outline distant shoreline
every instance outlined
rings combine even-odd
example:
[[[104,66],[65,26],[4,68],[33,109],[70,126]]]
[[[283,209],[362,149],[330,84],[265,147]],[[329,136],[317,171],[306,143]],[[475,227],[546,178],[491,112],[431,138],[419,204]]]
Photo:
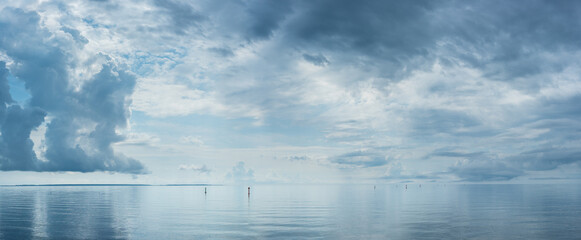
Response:
[[[46,186],[61,187],[78,187],[97,186],[95,187],[104,186],[144,186],[142,187],[151,186],[222,186],[222,184],[23,184],[21,185],[0,185],[0,187],[42,187]]]

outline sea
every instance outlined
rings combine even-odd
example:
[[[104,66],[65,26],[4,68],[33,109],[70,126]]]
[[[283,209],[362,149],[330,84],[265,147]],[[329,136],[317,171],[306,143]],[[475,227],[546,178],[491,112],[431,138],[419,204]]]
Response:
[[[401,184],[367,185],[252,185],[249,194],[247,185],[229,186],[200,185],[164,186],[138,185],[69,185],[47,186],[0,186],[0,239],[581,239],[581,186],[576,184],[420,184]]]

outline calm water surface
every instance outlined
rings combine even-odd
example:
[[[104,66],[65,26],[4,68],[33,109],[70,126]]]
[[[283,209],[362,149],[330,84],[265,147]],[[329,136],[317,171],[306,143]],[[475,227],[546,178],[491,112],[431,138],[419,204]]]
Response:
[[[409,185],[407,190],[401,185],[380,185],[374,190],[372,185],[324,186],[261,185],[252,187],[252,194],[248,196],[246,186],[210,186],[205,196],[203,186],[47,186],[0,187],[0,239],[581,239],[581,188],[577,185],[425,185]]]

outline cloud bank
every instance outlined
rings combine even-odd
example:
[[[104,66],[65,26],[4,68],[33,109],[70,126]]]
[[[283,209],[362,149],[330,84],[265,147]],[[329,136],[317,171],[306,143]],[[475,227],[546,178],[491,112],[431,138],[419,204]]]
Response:
[[[135,85],[135,77],[117,66],[107,55],[92,56],[89,62],[80,62],[77,56],[87,42],[78,32],[71,29],[65,29],[61,32],[51,32],[42,26],[40,16],[35,12],[12,8],[4,8],[0,13],[0,28],[3,33],[0,39],[0,50],[10,61],[9,67],[5,62],[0,62],[1,83],[2,87],[0,109],[1,126],[0,155],[0,170],[39,171],[73,171],[82,172],[105,171],[139,174],[146,172],[144,166],[136,160],[114,152],[111,145],[124,139],[116,130],[127,126],[129,99]],[[30,95],[30,99],[22,105],[12,102],[7,82],[8,74],[23,82]],[[33,142],[30,137],[32,132],[42,124],[46,124],[46,132],[44,136],[45,151],[40,158],[33,150]],[[94,67],[96,72],[86,71],[75,79],[73,71]]]

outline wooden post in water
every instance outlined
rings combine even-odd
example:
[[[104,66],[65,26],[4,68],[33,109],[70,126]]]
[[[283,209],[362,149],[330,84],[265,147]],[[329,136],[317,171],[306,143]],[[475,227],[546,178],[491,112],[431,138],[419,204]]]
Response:
[[[250,187],[248,187],[248,194],[250,197]]]
[[[207,194],[207,188],[205,186],[204,193]]]

